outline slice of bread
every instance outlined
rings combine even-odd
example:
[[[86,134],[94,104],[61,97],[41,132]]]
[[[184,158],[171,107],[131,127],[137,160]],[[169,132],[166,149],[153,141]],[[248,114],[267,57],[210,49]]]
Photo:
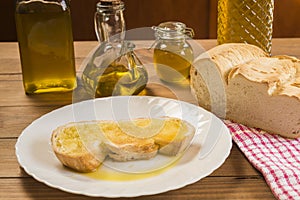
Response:
[[[113,121],[96,121],[71,123],[59,127],[53,131],[51,140],[53,149],[58,159],[66,166],[81,172],[86,172],[95,170],[104,160],[107,156],[116,161],[127,161],[153,158],[158,152],[170,156],[175,156],[184,151],[190,144],[195,132],[195,128],[186,121],[170,117],[152,119],[140,119],[121,121],[117,122]]]
[[[153,140],[155,144],[159,146],[159,153],[169,156],[175,156],[183,152],[190,144],[195,133],[195,129],[192,125],[185,121],[177,118],[163,117],[164,118],[141,119],[137,119],[130,121],[122,121],[118,122],[119,127],[128,135],[131,135],[136,138],[140,138],[145,140],[145,141],[149,140]]]
[[[71,123],[59,127],[53,131],[51,139],[52,148],[55,154],[62,164],[75,170],[81,172],[88,172],[93,171],[98,168],[105,158],[107,154],[107,149],[103,142],[103,137],[99,128],[95,122],[82,122],[78,123]]]
[[[111,121],[112,122],[102,122],[98,123],[103,135],[106,137],[105,143],[109,151],[108,156],[114,160],[119,161],[126,161],[135,160],[148,159],[152,158],[157,154],[158,148],[153,139],[149,138],[140,138],[134,137],[128,134],[121,129],[119,123]],[[131,121],[126,121],[125,123],[131,123]],[[133,129],[129,131],[135,131]]]
[[[155,141],[155,143],[159,145],[159,153],[170,156],[175,156],[183,152],[184,152],[191,143],[192,140],[194,136],[195,130],[195,128],[190,124],[185,121],[175,118],[169,118],[164,121],[164,124],[161,129],[157,134],[152,137]]]

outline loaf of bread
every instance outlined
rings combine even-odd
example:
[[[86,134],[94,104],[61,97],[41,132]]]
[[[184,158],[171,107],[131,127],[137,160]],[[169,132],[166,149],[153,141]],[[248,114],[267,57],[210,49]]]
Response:
[[[260,128],[269,132],[275,134],[290,138],[298,138],[300,134],[300,61],[294,57],[286,56],[280,56],[268,57],[260,48],[247,44],[224,44],[211,49],[207,53],[200,56],[196,61],[191,70],[191,88],[198,100],[199,105],[221,117],[252,127]],[[213,83],[219,82],[218,86]]]
[[[72,123],[65,125],[59,127],[53,131],[51,140],[53,151],[62,164],[79,172],[88,172],[96,170],[107,157],[117,161],[125,161],[147,159],[153,158],[158,152],[168,156],[175,156],[183,152],[190,144],[195,133],[195,129],[192,125],[185,121],[177,118],[169,117],[152,119],[140,119],[121,121],[102,121],[80,122]]]
[[[253,45],[230,43],[217,46],[200,55],[195,61],[191,68],[190,74],[191,80],[191,89],[198,101],[199,105],[207,110],[211,111],[221,118],[226,118],[226,101],[227,79],[228,75],[232,68],[238,65],[257,58],[268,56],[265,52],[259,48]]]

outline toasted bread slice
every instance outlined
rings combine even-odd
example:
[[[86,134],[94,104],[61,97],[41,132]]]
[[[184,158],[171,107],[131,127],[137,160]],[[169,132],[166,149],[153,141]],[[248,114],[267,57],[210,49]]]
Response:
[[[102,131],[102,133],[106,138],[105,143],[108,149],[110,150],[108,156],[113,159],[117,161],[127,161],[134,160],[149,159],[153,157],[157,154],[158,149],[158,145],[156,145],[153,139],[149,138],[144,139],[135,137],[128,134],[121,129],[118,122],[101,122],[98,124]],[[131,123],[131,121],[127,121],[124,123]]]
[[[171,117],[164,117],[160,118],[147,118],[137,119],[130,121],[121,121],[118,123],[119,127],[128,135],[131,135],[137,138],[142,138],[145,142],[150,139],[155,141],[153,142],[159,146],[159,153],[161,153],[170,156],[175,156],[180,153],[184,151],[190,144],[195,132],[195,128],[190,124],[186,121],[177,118]]]
[[[157,135],[153,136],[155,143],[159,145],[159,153],[170,156],[175,156],[183,152],[190,145],[195,133],[195,129],[192,125],[187,122],[186,121],[175,118],[166,118],[164,122],[164,125]]]
[[[173,156],[183,152],[189,145],[194,135],[195,128],[187,122],[176,118],[165,117],[156,119],[139,119],[115,122],[116,121],[96,121],[71,123],[57,128],[53,132],[51,140],[53,149],[57,157],[64,165],[81,172],[88,172],[97,169],[107,156],[116,161],[125,161],[147,159],[153,158],[159,152],[166,155]]]
[[[103,161],[107,155],[107,151],[106,146],[103,145],[103,137],[100,133],[99,128],[95,122],[79,122],[77,123],[70,123],[66,125],[61,126],[54,130],[51,139],[51,143],[55,154],[62,164],[77,171],[82,172],[88,172],[93,171],[98,168]]]

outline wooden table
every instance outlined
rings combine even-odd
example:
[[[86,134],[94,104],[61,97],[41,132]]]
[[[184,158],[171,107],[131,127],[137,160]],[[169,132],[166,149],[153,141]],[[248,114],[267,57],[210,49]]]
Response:
[[[16,159],[14,147],[18,137],[24,128],[30,124],[33,120],[48,112],[68,104],[72,103],[71,94],[49,94],[26,96],[23,89],[20,63],[17,43],[0,43],[0,125],[1,129],[0,134],[0,199],[90,199],[92,198],[79,195],[70,194],[47,186],[37,181],[28,175],[19,165]],[[141,197],[141,199],[212,199],[275,199],[261,174],[252,166],[237,147],[234,144],[230,155],[223,165],[209,176],[193,184],[180,189],[152,196]],[[288,54],[300,57],[300,39],[274,39],[273,44],[273,54]],[[75,42],[75,50],[77,69],[80,70],[80,65],[85,57],[97,44],[97,42]],[[167,97],[174,98],[173,92],[157,84],[149,84],[146,91],[147,95],[163,96]],[[216,45],[216,40],[200,40],[199,42],[206,50]],[[183,95],[181,98],[192,103],[192,99]]]

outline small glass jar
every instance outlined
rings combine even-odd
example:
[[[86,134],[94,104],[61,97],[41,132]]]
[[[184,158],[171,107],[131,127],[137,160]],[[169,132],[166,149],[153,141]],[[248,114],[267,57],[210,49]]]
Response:
[[[189,43],[187,42],[187,38],[195,36],[192,29],[186,27],[186,25],[180,22],[165,22],[151,28],[155,29],[156,44],[154,48],[154,52],[153,56],[154,66],[157,74],[160,79],[167,82],[180,82],[185,80],[189,78],[191,64],[194,58],[193,50]]]
[[[69,0],[16,0],[16,13],[15,13],[17,33],[22,67],[23,82],[26,94],[52,92],[63,92],[72,90],[77,86],[76,78],[74,52],[70,8]]]

